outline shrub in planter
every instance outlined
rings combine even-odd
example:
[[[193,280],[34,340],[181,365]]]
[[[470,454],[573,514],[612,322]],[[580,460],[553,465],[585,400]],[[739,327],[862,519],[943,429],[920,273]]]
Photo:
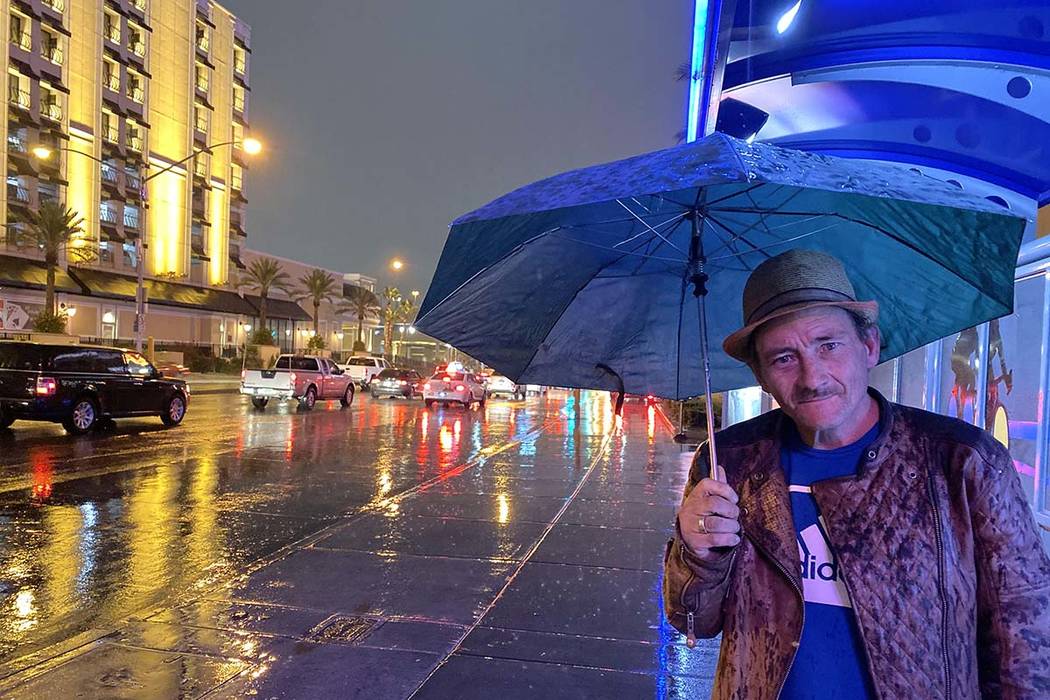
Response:
[[[276,345],[271,330],[267,328],[257,328],[252,333],[248,344],[255,345]]]
[[[33,319],[33,330],[42,333],[66,333],[66,316],[47,311],[45,310],[37,314]]]
[[[323,337],[319,335],[315,335],[310,337],[307,346],[307,350],[314,351],[323,350],[325,347],[325,342]]]

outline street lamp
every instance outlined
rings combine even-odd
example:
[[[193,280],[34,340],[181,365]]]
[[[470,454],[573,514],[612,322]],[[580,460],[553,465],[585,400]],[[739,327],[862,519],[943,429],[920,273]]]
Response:
[[[404,265],[403,261],[397,258],[396,258],[391,261],[390,265],[391,269],[395,271],[399,271],[403,269]]]
[[[144,172],[149,166],[147,162],[138,162],[140,186],[140,197],[144,210],[148,210],[148,194],[146,185],[151,180],[174,169],[194,159],[202,153],[211,153],[212,149],[227,146],[239,146],[249,155],[258,154],[262,149],[262,143],[257,139],[250,137],[241,140],[230,140],[208,145],[169,165],[149,175]],[[136,257],[136,306],[134,326],[136,352],[142,351],[145,322],[144,253],[143,239],[145,228],[145,220],[142,224],[143,232],[135,239]],[[106,162],[92,154],[66,147],[52,149],[42,144],[38,144],[30,149],[33,156],[41,160],[49,160],[54,152],[67,152],[80,154],[102,165]]]

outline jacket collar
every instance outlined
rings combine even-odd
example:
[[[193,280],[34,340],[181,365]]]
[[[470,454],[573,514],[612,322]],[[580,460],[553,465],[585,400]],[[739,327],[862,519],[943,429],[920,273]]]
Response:
[[[779,409],[771,430],[751,444],[736,464],[738,477],[736,485],[744,509],[741,514],[742,528],[755,544],[778,563],[799,586],[801,585],[797,540],[786,480],[780,457],[785,421],[791,420]],[[888,458],[896,448],[901,427],[895,406],[876,390],[869,388],[869,394],[879,403],[880,431],[863,456],[857,478],[864,480]]]

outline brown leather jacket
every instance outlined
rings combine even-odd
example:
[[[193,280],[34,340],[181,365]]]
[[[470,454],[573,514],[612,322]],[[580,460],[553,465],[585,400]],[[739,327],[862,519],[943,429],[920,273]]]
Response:
[[[1008,452],[986,433],[961,421],[890,403],[873,391],[880,404],[883,428],[864,458],[857,476],[815,482],[811,489],[825,522],[858,622],[874,686],[880,698],[1050,698],[1050,565]],[[793,660],[803,625],[800,562],[787,487],[779,459],[782,412],[777,410],[719,432],[717,447],[730,484],[740,496],[743,542],[716,564],[704,564],[690,554],[678,537],[669,542],[665,560],[664,599],[667,618],[681,632],[707,638],[723,633],[714,697],[759,700],[778,697]],[[707,473],[706,446],[696,452],[686,493]]]

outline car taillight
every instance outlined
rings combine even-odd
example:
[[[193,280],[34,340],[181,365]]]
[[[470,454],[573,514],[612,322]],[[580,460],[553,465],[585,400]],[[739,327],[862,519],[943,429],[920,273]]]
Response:
[[[290,373],[290,380],[292,384],[295,384],[297,380],[297,375],[293,372],[294,373]]]
[[[447,376],[443,376],[443,381],[447,382],[451,381],[451,377]]]
[[[241,379],[243,380],[246,378],[246,374],[247,370],[246,369],[242,369],[241,375]]]
[[[48,377],[38,377],[36,381],[35,394],[39,396],[52,396],[56,394],[57,390],[57,382],[54,378]]]
[[[460,392],[465,391],[466,387],[463,385],[461,384],[456,386],[456,391]]]
[[[408,382],[404,380],[400,380],[402,381],[399,381],[399,385],[404,386],[408,384]]]

